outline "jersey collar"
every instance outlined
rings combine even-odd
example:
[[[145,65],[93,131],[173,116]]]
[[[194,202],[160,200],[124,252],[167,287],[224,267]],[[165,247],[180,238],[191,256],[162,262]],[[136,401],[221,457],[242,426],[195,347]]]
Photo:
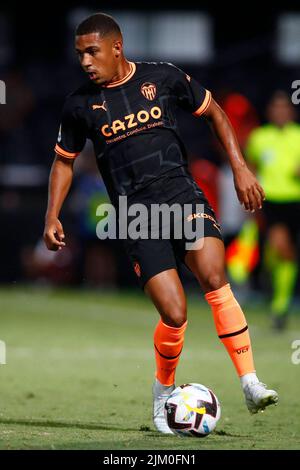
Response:
[[[105,89],[106,88],[111,88],[116,87],[122,85],[131,79],[134,74],[136,70],[136,64],[133,62],[129,62],[130,68],[130,69],[127,75],[122,79],[114,82],[105,86],[104,84]]]

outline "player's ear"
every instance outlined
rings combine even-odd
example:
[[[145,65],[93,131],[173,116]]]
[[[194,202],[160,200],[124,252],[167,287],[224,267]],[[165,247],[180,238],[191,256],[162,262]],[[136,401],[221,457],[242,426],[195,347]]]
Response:
[[[115,57],[119,57],[121,55],[123,47],[122,41],[121,39],[117,39],[116,41],[115,39],[113,46],[113,50]]]

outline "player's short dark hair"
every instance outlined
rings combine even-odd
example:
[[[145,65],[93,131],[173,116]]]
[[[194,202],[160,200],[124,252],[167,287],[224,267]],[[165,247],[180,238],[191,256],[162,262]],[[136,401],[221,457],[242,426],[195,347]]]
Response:
[[[280,89],[278,89],[274,91],[271,97],[270,101],[283,100],[291,102],[289,101],[291,101],[289,93],[287,91]]]
[[[112,16],[102,13],[97,13],[90,16],[83,21],[78,25],[76,29],[75,34],[79,36],[87,34],[95,33],[99,33],[100,36],[103,37],[113,34],[121,35],[121,31],[119,26]]]
[[[282,102],[283,101],[291,106],[293,106],[290,95],[289,94],[286,90],[282,89],[275,89],[266,97],[264,106],[266,110],[267,109],[271,106],[278,103],[278,101]]]

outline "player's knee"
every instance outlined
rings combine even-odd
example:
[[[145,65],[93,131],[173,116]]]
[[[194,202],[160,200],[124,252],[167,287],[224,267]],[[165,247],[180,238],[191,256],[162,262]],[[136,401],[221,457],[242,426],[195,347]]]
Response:
[[[184,299],[178,298],[172,298],[165,304],[162,315],[162,319],[167,325],[178,328],[182,326],[186,322],[187,316],[187,312],[186,303]]]
[[[203,282],[205,292],[209,292],[217,290],[221,288],[227,282],[225,277],[225,273],[219,272],[213,272],[206,276],[206,277]]]
[[[169,316],[169,326],[175,327],[176,328],[180,328],[186,321],[186,315],[181,314],[172,317],[170,318]]]

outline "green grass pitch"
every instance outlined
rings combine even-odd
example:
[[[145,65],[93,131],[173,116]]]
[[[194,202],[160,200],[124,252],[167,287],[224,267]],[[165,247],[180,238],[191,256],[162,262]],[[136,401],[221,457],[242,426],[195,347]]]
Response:
[[[260,379],[279,392],[280,404],[254,416],[248,413],[236,374],[224,348],[217,338],[211,314],[200,293],[188,296],[189,320],[184,349],[177,373],[177,383],[198,382],[212,388],[221,402],[222,416],[215,433],[204,439],[164,436],[154,431],[151,416],[152,411],[151,390],[154,375],[153,332],[158,316],[150,301],[139,291],[121,293],[49,290],[26,287],[0,290],[0,339],[6,343],[8,364],[0,366],[0,449],[145,449],[149,450],[164,449],[176,450],[201,449],[300,449],[300,365],[292,365],[292,341],[300,338],[300,315],[293,314],[288,330],[280,335],[270,331],[268,319],[262,308],[254,305],[245,310],[250,328],[258,375]]]

